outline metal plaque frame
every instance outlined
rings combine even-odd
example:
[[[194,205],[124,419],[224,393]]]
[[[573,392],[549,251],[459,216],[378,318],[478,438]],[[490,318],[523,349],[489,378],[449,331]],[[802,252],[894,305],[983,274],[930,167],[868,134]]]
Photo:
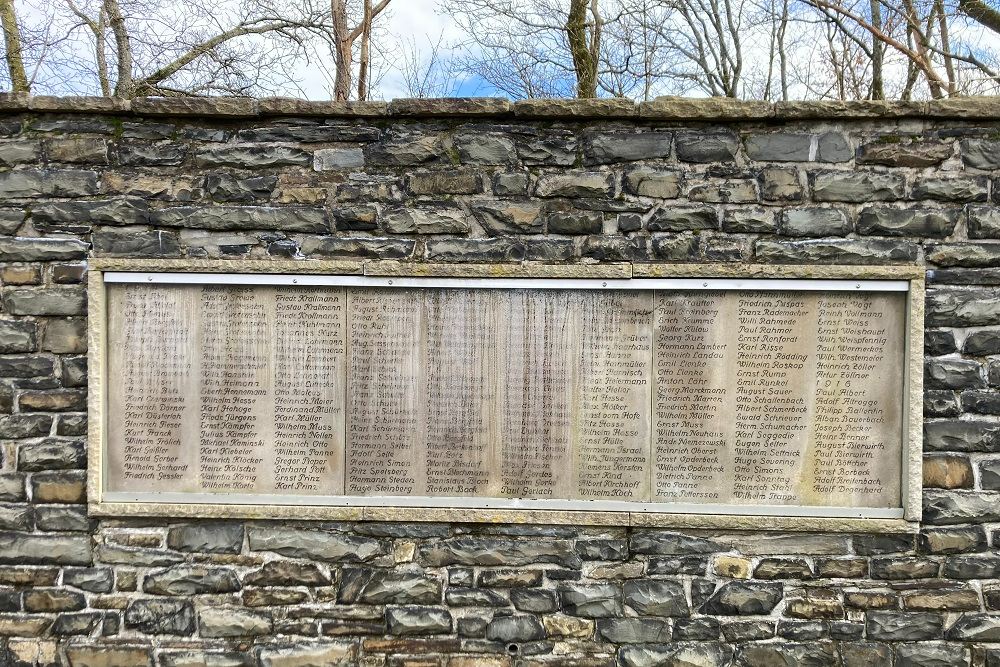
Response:
[[[91,514],[102,516],[145,516],[364,519],[502,521],[554,523],[822,530],[914,531],[918,525],[921,509],[922,419],[922,356],[924,272],[917,267],[764,266],[760,265],[473,265],[469,266],[371,262],[148,260],[91,260],[89,278],[89,439],[88,501]],[[107,326],[106,285],[118,283],[266,285],[420,288],[626,290],[771,290],[869,292],[902,292],[907,293],[901,458],[900,508],[869,508],[668,503],[597,500],[537,500],[497,498],[385,496],[381,497],[187,493],[107,492],[105,462],[107,425],[106,392]]]

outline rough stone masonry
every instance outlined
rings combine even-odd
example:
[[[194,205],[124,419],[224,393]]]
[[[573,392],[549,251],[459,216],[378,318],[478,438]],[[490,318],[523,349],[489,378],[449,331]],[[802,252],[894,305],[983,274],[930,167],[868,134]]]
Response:
[[[1000,649],[1000,100],[970,99],[928,103],[738,103],[715,100],[595,101],[404,100],[391,103],[330,104],[283,100],[139,100],[31,98],[0,97],[0,454],[0,664],[105,667],[509,666],[788,665],[999,666]],[[86,510],[86,270],[90,257],[191,257],[276,259],[383,258],[430,262],[690,262],[907,264],[927,267],[923,523],[918,534],[781,533],[446,523],[287,522],[88,518]]]

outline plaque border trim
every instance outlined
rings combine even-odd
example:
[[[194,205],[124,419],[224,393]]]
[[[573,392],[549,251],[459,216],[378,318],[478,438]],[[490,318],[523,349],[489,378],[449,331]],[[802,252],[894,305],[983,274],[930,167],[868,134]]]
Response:
[[[922,347],[924,324],[924,268],[912,266],[767,265],[741,264],[607,264],[595,265],[509,264],[440,264],[388,261],[217,260],[146,260],[91,258],[88,276],[88,512],[94,516],[128,516],[206,518],[403,521],[452,521],[498,523],[531,523],[770,530],[817,530],[833,532],[917,532],[922,508]],[[105,409],[107,322],[106,284],[126,281],[113,272],[142,273],[144,280],[127,281],[152,283],[315,284],[404,287],[456,286],[508,288],[542,286],[524,278],[546,278],[546,287],[582,289],[628,289],[662,287],[753,289],[811,289],[785,281],[809,281],[812,290],[906,291],[906,314],[902,460],[901,465],[901,508],[857,508],[783,507],[772,509],[785,514],[764,514],[759,507],[738,508],[726,506],[713,515],[707,506],[672,505],[679,513],[606,507],[607,501],[560,501],[594,508],[519,506],[516,498],[500,507],[463,507],[470,499],[447,499],[447,506],[405,506],[390,499],[352,498],[357,504],[321,505],[312,497],[296,497],[294,504],[263,504],[256,495],[243,499],[227,493],[221,502],[163,502],[151,494],[104,493],[104,451],[108,416]],[[240,274],[235,281],[206,274]],[[701,287],[690,282],[693,278],[708,279]],[[261,282],[264,274],[281,280]]]

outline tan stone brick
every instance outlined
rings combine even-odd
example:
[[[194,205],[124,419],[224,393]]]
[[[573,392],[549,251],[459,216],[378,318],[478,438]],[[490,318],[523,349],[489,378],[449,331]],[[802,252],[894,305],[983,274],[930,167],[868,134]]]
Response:
[[[751,564],[749,559],[736,556],[721,555],[715,557],[712,562],[712,570],[719,576],[732,578],[745,579],[750,577]]]
[[[971,463],[968,458],[961,456],[940,455],[924,456],[923,467],[923,485],[928,488],[941,488],[952,489],[973,487],[973,475]]]
[[[584,619],[562,615],[549,615],[543,617],[543,624],[547,635],[551,637],[560,637],[589,638],[593,635],[595,624],[593,620]]]
[[[10,285],[32,285],[39,284],[42,279],[42,273],[39,265],[29,264],[8,264],[0,269],[0,280],[3,284]]]

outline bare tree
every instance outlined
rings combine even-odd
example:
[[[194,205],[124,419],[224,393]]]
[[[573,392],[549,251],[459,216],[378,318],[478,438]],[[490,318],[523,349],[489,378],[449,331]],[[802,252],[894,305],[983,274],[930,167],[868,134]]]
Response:
[[[841,0],[801,0],[816,9],[838,27],[847,37],[866,51],[873,64],[870,97],[877,99],[884,96],[884,66],[885,50],[889,49],[904,57],[907,73],[901,95],[905,100],[910,98],[918,81],[923,80],[931,97],[936,98],[972,92],[996,91],[1000,85],[997,67],[993,62],[996,58],[996,49],[984,48],[965,40],[955,38],[953,23],[963,21],[968,14],[948,9],[943,0],[869,0],[864,3]],[[971,18],[973,24],[989,29],[989,12],[979,14],[983,19]],[[967,24],[961,32],[970,33]]]
[[[334,87],[334,97],[338,100],[346,100],[350,98],[353,78],[353,54],[355,42],[360,38],[359,66],[357,96],[359,100],[366,100],[369,92],[370,58],[371,38],[374,21],[388,6],[392,0],[381,0],[373,6],[372,0],[362,0],[362,14],[356,26],[350,28],[349,21],[347,0],[330,0],[336,71]]]
[[[36,24],[44,24],[45,33],[36,25],[26,53],[48,90],[57,93],[93,93],[129,97],[149,95],[267,94],[296,87],[299,74],[295,66],[308,57],[307,41],[328,40],[332,23],[324,0],[175,0],[167,3],[154,0],[50,0],[36,4],[47,12],[36,19]]]
[[[30,88],[24,65],[21,44],[20,29],[12,0],[0,0],[0,22],[3,30],[5,46],[5,57],[11,82],[12,91],[18,93],[28,93]]]
[[[454,65],[445,52],[444,38],[443,34],[433,41],[428,35],[426,50],[419,48],[415,39],[411,38],[405,42],[404,47],[399,56],[398,67],[407,96],[415,98],[449,97],[457,94],[460,83],[454,70]]]

